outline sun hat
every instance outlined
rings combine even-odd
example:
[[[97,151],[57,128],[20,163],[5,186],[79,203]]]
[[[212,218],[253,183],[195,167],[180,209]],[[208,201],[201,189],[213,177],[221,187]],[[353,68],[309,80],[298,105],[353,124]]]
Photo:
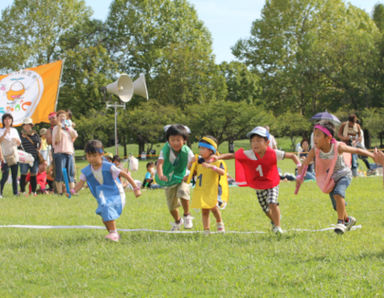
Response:
[[[23,125],[27,125],[28,124],[33,125],[33,122],[31,118],[29,117],[25,118],[23,121]]]
[[[269,139],[269,134],[268,130],[264,127],[260,126],[256,126],[252,131],[248,132],[246,136],[249,138],[253,135],[257,135],[263,137],[267,137],[265,138]]]

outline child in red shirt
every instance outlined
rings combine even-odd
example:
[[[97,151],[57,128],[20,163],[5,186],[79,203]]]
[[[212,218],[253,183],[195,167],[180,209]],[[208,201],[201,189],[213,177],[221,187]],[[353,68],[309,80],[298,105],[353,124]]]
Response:
[[[250,138],[251,150],[240,149],[234,153],[221,154],[217,159],[235,159],[236,173],[236,181],[239,186],[248,186],[255,189],[259,203],[266,215],[271,221],[272,227],[272,231],[277,234],[284,233],[280,226],[280,212],[278,198],[280,179],[277,166],[277,161],[286,158],[292,159],[298,167],[301,164],[295,154],[282,151],[276,149],[272,149],[268,146],[269,142],[269,134],[265,127],[258,126],[246,135]]]

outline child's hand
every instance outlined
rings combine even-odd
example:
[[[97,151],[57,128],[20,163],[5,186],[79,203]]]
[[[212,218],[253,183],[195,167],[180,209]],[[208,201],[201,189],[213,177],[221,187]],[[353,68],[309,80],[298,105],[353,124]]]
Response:
[[[219,156],[215,155],[211,155],[209,161],[211,163],[216,161],[219,160]]]
[[[384,166],[384,153],[380,151],[376,148],[375,147],[374,155],[374,159],[375,163],[380,164]]]
[[[134,193],[136,198],[140,196],[141,196],[141,192],[140,187],[139,189],[138,187],[134,189]]]

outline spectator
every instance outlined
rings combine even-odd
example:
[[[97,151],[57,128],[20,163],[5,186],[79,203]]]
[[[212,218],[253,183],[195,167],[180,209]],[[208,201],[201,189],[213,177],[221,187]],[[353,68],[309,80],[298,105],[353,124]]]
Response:
[[[30,153],[34,157],[34,161],[32,165],[28,164],[20,163],[20,170],[21,174],[20,179],[20,189],[21,193],[25,193],[26,179],[28,172],[30,172],[30,181],[33,195],[36,195],[37,182],[36,177],[38,170],[39,160],[38,156],[38,152],[40,149],[41,144],[41,140],[39,136],[33,128],[33,123],[31,118],[26,118],[23,122],[21,138],[21,145],[25,152]]]
[[[47,163],[46,161],[40,164],[39,163],[38,172],[36,178],[37,184],[39,187],[36,192],[36,193],[45,194],[47,193],[46,184],[47,186],[47,172],[46,174],[47,167]],[[30,180],[30,173],[27,174],[26,181],[29,182]],[[30,183],[29,188],[29,193],[30,195],[32,191],[32,187]]]
[[[12,127],[13,123],[13,117],[10,113],[5,113],[2,117],[3,128],[0,128],[0,141],[2,154],[0,155],[2,163],[2,174],[0,194],[0,198],[2,198],[4,186],[8,179],[9,173],[9,168],[11,169],[12,181],[13,194],[17,196],[18,190],[17,176],[18,174],[18,157],[17,148],[21,143],[18,131]]]
[[[61,195],[63,191],[63,178],[62,169],[66,167],[69,178],[70,188],[74,188],[73,162],[73,157],[74,149],[73,142],[78,136],[77,132],[73,128],[67,120],[67,113],[63,110],[57,111],[57,125],[53,128],[52,135],[52,140],[54,149],[55,171],[55,181],[57,193]]]
[[[275,137],[273,135],[269,134],[269,142],[268,146],[272,149],[275,149],[273,150],[277,149],[277,143]],[[268,134],[270,130],[270,127],[269,126],[265,126],[266,130],[267,128]]]

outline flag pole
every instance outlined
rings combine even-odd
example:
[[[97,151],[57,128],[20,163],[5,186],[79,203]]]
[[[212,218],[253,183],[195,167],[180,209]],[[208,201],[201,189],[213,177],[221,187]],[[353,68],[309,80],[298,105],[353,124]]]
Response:
[[[63,72],[64,65],[65,61],[66,58],[63,58],[61,68],[59,80],[57,92],[56,97],[55,107],[54,111],[56,111],[58,102],[58,98],[60,89],[60,85]]]

